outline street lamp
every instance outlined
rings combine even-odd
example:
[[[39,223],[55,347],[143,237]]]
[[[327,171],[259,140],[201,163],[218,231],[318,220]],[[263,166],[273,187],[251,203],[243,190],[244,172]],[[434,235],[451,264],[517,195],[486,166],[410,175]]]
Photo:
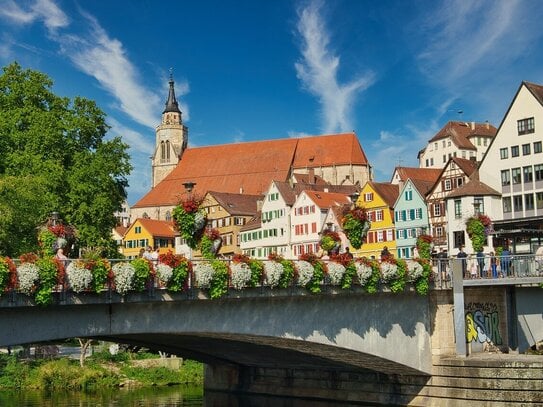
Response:
[[[182,184],[184,187],[187,193],[189,194],[191,193],[193,189],[196,184],[196,183],[191,181],[187,181]]]

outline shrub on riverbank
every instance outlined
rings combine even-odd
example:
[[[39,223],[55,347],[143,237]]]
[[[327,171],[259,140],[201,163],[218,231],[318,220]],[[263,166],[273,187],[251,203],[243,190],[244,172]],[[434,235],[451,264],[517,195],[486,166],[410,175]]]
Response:
[[[203,385],[203,365],[197,362],[189,361],[184,361],[180,369],[172,369],[165,367],[142,367],[132,366],[131,362],[126,360],[120,361],[121,357],[117,358],[118,362],[104,362],[103,358],[88,358],[86,366],[80,367],[78,361],[65,358],[54,360],[18,360],[16,356],[0,355],[0,389],[4,388],[58,390],[91,390],[97,388],[113,388],[126,385],[141,386],[159,386],[177,384],[186,384]]]

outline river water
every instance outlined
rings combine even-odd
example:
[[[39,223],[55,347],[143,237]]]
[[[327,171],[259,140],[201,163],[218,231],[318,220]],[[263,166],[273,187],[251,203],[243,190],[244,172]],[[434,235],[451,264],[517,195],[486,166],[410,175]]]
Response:
[[[35,391],[0,391],[0,407],[7,407],[188,407],[231,407],[336,407],[345,407],[351,404],[328,402],[295,398],[259,396],[254,395],[248,396],[242,396],[229,393],[211,392],[204,395],[203,388],[172,386],[170,387],[160,387],[129,389],[109,389],[91,393],[74,392],[70,393],[64,392],[54,392],[50,393]]]

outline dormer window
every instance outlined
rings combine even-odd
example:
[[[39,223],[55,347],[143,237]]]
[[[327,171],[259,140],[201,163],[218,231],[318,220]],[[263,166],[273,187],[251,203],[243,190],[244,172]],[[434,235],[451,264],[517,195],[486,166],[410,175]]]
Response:
[[[522,119],[517,121],[518,135],[530,134],[535,132],[535,124],[534,117],[530,117],[532,118]]]

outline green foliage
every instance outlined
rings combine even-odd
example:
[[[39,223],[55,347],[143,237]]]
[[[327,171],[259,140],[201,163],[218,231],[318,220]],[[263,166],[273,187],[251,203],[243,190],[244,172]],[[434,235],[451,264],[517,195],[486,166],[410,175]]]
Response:
[[[175,292],[182,291],[185,286],[186,280],[188,276],[189,270],[189,263],[186,259],[180,262],[177,266],[172,268],[172,276],[167,286],[170,290]]]
[[[92,101],[77,97],[72,100],[55,95],[52,91],[52,80],[43,74],[32,70],[24,70],[16,62],[4,67],[0,79],[0,173],[0,253],[11,256],[38,250],[38,241],[35,230],[53,210],[58,211],[66,222],[75,226],[82,246],[115,247],[110,230],[117,224],[113,213],[119,209],[126,196],[127,176],[131,169],[127,147],[118,136],[105,141],[107,127],[105,115]]]
[[[352,261],[345,265],[345,271],[341,284],[341,288],[344,289],[348,289],[352,287],[353,282],[356,275],[356,267],[353,261]]]
[[[357,218],[350,213],[348,213],[344,216],[342,227],[351,244],[355,249],[359,249],[363,243],[363,239],[367,230],[366,220],[361,220]]]
[[[5,388],[17,388],[17,389],[25,387],[30,374],[30,368],[27,364],[18,362],[16,356],[12,355],[11,356],[0,354],[0,389]]]
[[[228,267],[226,263],[219,260],[215,260],[211,262],[213,268],[215,272],[211,281],[209,290],[210,298],[213,299],[219,298],[225,295],[228,291],[228,275],[229,277]]]
[[[105,287],[107,283],[108,277],[111,270],[111,267],[109,263],[106,259],[97,259],[95,260],[91,260],[91,270],[93,278],[92,283],[92,287],[95,292],[100,293]]]
[[[212,250],[214,242],[208,236],[204,235],[203,235],[199,243],[199,248],[203,258],[208,259],[210,260],[215,258],[216,254]]]
[[[427,295],[429,291],[430,283],[429,285],[430,276],[432,272],[432,267],[430,261],[426,260],[423,260],[419,262],[422,266],[423,270],[422,276],[417,279],[414,283],[416,292],[420,295]]]
[[[151,265],[148,259],[141,258],[136,258],[129,263],[134,267],[135,271],[134,278],[134,290],[138,291],[142,291],[146,289],[151,275]]]
[[[180,383],[187,384],[203,385],[204,379],[204,365],[200,362],[189,360],[184,360],[183,365],[179,373],[180,375]]]
[[[398,269],[398,277],[388,282],[390,290],[394,293],[398,293],[404,291],[405,287],[405,277],[407,274],[407,265],[404,259],[398,259],[396,262]]]
[[[485,227],[481,220],[477,217],[470,217],[466,223],[466,230],[470,239],[472,242],[473,251],[477,252],[482,251],[486,240]]]
[[[283,267],[283,273],[279,281],[278,286],[281,288],[287,288],[292,282],[294,278],[295,272],[295,268],[294,264],[291,260],[285,259],[281,259],[279,260]]]
[[[366,283],[364,287],[368,293],[373,294],[378,291],[381,278],[379,263],[375,260],[367,260],[366,258],[366,262],[372,269],[372,274]]]
[[[327,235],[326,235],[322,237],[320,241],[320,245],[324,251],[325,250],[328,251],[334,248],[336,244],[336,242],[331,236]]]
[[[428,235],[421,235],[417,237],[416,245],[419,255],[420,259],[430,259],[431,257],[432,241],[433,240],[432,236]]]
[[[194,208],[187,208],[181,203],[174,208],[172,212],[172,216],[176,223],[176,225],[182,237],[190,248],[195,249],[198,245],[202,236],[203,230],[197,230],[197,226],[196,217],[198,216],[205,219],[206,215],[204,211],[200,210],[192,211]]]
[[[58,266],[54,259],[49,257],[37,259],[36,264],[39,269],[39,285],[35,294],[35,303],[42,306],[50,305],[53,300],[52,292],[57,283]]]
[[[251,271],[251,278],[249,283],[251,287],[255,287],[259,285],[260,285],[262,278],[264,270],[264,265],[262,261],[255,259],[250,259],[248,263]]]
[[[10,279],[11,268],[10,266],[12,263],[10,259],[8,258],[4,258],[0,257],[0,296],[1,296],[8,286]]]
[[[306,288],[312,293],[320,293],[322,289],[322,286],[324,278],[324,264],[320,261],[316,260],[311,263],[313,267],[314,271],[313,276],[310,281],[306,284]]]
[[[55,256],[55,251],[53,250],[54,244],[57,238],[56,235],[46,228],[42,228],[38,233],[38,241],[41,247],[42,253],[46,256]]]

